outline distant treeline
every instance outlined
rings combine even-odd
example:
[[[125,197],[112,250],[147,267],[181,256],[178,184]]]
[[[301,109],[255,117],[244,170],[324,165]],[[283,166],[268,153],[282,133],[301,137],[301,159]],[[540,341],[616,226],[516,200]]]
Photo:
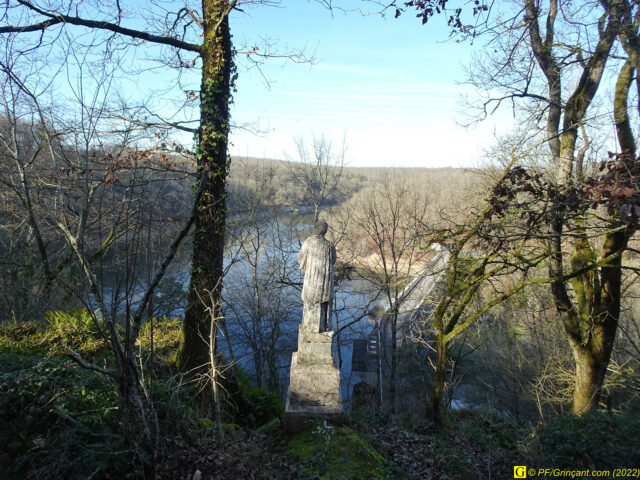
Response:
[[[404,174],[414,182],[417,188],[423,189],[429,193],[429,204],[434,214],[446,209],[450,214],[454,210],[453,206],[464,206],[464,211],[476,204],[477,193],[481,192],[485,179],[491,177],[489,170],[455,168],[449,167],[439,168],[365,167],[344,167],[337,194],[332,196],[322,207],[327,208],[341,204],[350,199],[355,194],[366,187],[374,188],[384,176],[392,172]],[[254,195],[267,200],[268,206],[297,208],[310,206],[309,200],[295,182],[290,181],[295,172],[291,167],[291,161],[249,157],[232,157],[228,182],[228,203],[231,211],[242,208],[244,198]]]

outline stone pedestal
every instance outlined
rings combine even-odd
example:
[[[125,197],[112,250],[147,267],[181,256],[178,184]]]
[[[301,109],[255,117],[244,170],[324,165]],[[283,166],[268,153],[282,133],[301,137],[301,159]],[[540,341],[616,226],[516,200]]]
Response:
[[[343,419],[343,412],[340,397],[340,371],[333,365],[332,349],[331,351],[333,332],[313,333],[304,330],[304,322],[300,329],[298,339],[298,351],[292,354],[289,389],[286,401],[285,424],[288,431],[294,432],[303,428],[306,421],[312,419],[321,418],[336,423],[341,423]]]
[[[322,304],[305,304],[303,309],[303,313],[302,322],[299,328],[301,334],[304,332],[312,333],[316,333],[320,331],[320,327],[322,312]],[[323,332],[326,333],[331,333],[329,332]]]

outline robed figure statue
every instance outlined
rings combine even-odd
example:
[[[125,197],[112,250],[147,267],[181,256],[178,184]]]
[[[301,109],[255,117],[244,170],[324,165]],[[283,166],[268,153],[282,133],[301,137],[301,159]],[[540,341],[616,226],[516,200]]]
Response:
[[[298,262],[300,269],[305,271],[302,295],[304,306],[301,330],[312,332],[325,332],[331,330],[330,313],[330,306],[333,295],[333,267],[336,260],[336,252],[334,244],[325,238],[329,225],[324,221],[315,226],[313,235],[306,239],[298,255]]]

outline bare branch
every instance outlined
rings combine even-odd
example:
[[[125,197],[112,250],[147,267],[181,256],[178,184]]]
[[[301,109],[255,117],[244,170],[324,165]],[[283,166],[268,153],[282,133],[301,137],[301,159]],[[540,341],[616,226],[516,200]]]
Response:
[[[52,26],[60,24],[67,24],[108,31],[157,44],[167,45],[180,49],[200,53],[201,46],[170,37],[160,35],[156,35],[143,31],[127,28],[110,22],[95,20],[90,20],[82,18],[59,14],[54,14],[41,9],[37,7],[32,3],[25,0],[18,0],[19,3],[29,9],[43,16],[48,17],[48,20],[36,24],[8,26],[0,27],[0,33],[23,33],[37,31],[43,31]]]

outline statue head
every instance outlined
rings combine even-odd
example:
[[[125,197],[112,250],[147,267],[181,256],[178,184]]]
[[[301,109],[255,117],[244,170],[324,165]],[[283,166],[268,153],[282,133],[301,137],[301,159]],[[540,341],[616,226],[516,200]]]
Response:
[[[328,224],[325,222],[320,222],[315,225],[314,230],[314,235],[318,235],[323,236],[327,233],[328,229]]]

